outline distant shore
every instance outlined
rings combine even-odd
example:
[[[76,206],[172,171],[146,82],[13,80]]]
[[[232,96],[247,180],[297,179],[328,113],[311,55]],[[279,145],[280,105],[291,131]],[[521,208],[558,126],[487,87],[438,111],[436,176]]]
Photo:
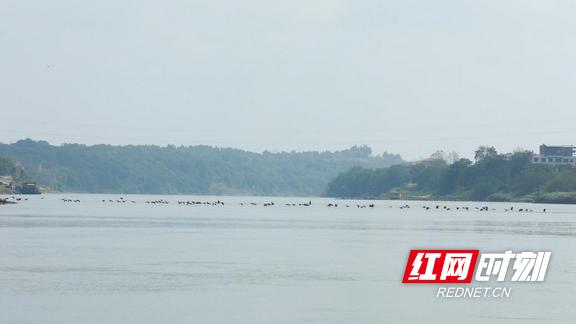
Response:
[[[366,200],[388,200],[411,201],[433,201],[456,202],[499,202],[522,203],[547,204],[576,204],[576,192],[558,192],[554,193],[549,193],[519,197],[503,197],[503,199],[475,200],[467,198],[469,197],[449,196],[434,196],[430,195],[412,196],[409,195],[391,198],[392,197],[367,197],[369,196],[361,197],[327,197],[329,198],[353,200],[355,199]]]

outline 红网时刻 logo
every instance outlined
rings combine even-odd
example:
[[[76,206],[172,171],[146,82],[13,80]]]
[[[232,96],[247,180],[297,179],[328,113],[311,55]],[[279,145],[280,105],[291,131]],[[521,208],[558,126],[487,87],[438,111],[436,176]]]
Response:
[[[406,284],[469,284],[473,282],[485,282],[489,281],[502,282],[506,281],[513,282],[540,282],[544,281],[552,252],[544,251],[525,251],[519,252],[507,251],[499,253],[482,253],[478,250],[410,250],[402,282]],[[438,291],[437,297],[466,297],[467,292],[472,297],[490,297],[489,292],[493,293],[498,291],[510,294],[511,288],[491,287],[457,288],[453,287],[447,288],[442,287]]]

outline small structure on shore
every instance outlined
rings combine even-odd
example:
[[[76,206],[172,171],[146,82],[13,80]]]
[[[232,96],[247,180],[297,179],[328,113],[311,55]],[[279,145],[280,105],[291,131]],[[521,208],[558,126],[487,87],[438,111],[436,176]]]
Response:
[[[18,192],[21,194],[40,194],[40,191],[36,183],[32,182],[23,182],[18,188]]]
[[[13,181],[13,177],[11,176],[0,176],[0,193],[12,193],[14,192]]]

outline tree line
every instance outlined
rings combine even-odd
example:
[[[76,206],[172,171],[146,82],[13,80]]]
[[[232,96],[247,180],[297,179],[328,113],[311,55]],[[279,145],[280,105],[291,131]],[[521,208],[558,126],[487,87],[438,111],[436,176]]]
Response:
[[[493,147],[481,146],[475,153],[475,161],[460,159],[450,164],[443,158],[434,158],[417,163],[397,165],[385,168],[375,168],[355,167],[338,175],[328,184],[326,195],[332,197],[365,198],[445,199],[484,201],[515,201],[565,203],[576,203],[576,168],[545,165],[531,163],[532,153],[527,151],[504,154],[499,154]]]
[[[12,160],[6,158],[0,157],[0,176],[14,176],[16,171],[14,163]]]
[[[0,156],[21,162],[27,173],[41,185],[60,192],[173,194],[285,195],[298,196],[321,195],[332,178],[354,166],[380,168],[403,162],[400,156],[387,153],[375,155],[368,146],[357,146],[344,150],[332,152],[304,152],[256,153],[236,149],[205,146],[178,146],[130,145],[124,146],[68,144],[51,146],[48,142],[25,139],[12,144],[0,144]]]

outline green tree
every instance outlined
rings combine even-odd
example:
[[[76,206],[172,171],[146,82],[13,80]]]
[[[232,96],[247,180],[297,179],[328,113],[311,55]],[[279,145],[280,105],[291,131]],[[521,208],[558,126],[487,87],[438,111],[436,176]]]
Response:
[[[497,156],[498,154],[495,148],[490,146],[480,146],[475,152],[475,161],[480,161],[488,158],[492,158]]]

